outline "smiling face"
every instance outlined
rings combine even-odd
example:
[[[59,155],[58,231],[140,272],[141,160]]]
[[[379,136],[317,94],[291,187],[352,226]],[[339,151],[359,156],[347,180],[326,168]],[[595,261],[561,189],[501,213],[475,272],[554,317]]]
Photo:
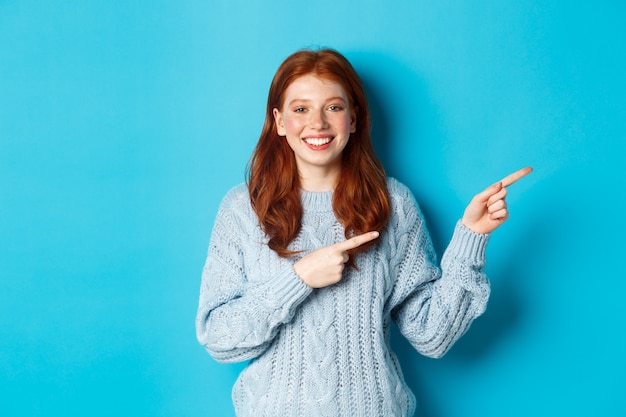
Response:
[[[298,78],[289,85],[285,92],[283,104],[281,109],[272,109],[278,134],[286,138],[289,145],[294,152],[299,173],[303,181],[315,178],[331,178],[336,180],[341,169],[341,155],[350,137],[350,133],[354,133],[356,129],[356,111],[351,106],[345,90],[339,83],[310,74]]]

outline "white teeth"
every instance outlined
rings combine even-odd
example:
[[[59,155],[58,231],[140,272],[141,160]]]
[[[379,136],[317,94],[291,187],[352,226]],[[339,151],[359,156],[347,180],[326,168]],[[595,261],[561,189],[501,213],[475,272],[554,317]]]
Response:
[[[331,138],[326,137],[328,138],[308,138],[304,139],[305,142],[310,145],[317,146],[321,146],[326,144],[330,142]]]

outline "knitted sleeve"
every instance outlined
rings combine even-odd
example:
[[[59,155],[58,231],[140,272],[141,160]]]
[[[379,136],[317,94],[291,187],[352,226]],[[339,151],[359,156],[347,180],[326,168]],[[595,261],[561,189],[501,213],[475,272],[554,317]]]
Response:
[[[475,233],[458,222],[450,243],[443,256],[441,266],[437,265],[436,256],[421,212],[411,193],[404,186],[399,186],[399,198],[390,229],[395,231],[392,241],[392,270],[396,278],[393,290],[387,304],[393,318],[402,333],[419,353],[431,357],[438,358],[444,355],[469,327],[473,320],[484,312],[490,293],[489,281],[483,271],[485,263],[485,250],[489,236]]]
[[[196,331],[198,340],[218,362],[236,362],[252,359],[263,353],[276,335],[281,325],[291,320],[298,305],[313,291],[301,281],[291,266],[284,267],[268,279],[254,279],[249,275],[259,272],[259,265],[247,260],[251,245],[260,245],[258,237],[252,235],[256,227],[256,217],[249,215],[243,207],[250,207],[245,194],[231,191],[223,200],[217,214],[202,275],[199,304],[196,320]]]

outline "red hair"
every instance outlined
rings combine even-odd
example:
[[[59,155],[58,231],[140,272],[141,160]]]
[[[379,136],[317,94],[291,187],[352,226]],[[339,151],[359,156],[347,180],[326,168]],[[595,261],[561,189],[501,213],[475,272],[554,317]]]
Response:
[[[338,220],[344,226],[346,238],[374,230],[381,230],[387,223],[390,213],[390,200],[387,188],[385,171],[372,145],[368,103],[364,89],[356,72],[346,58],[334,50],[323,49],[318,51],[306,50],[298,51],[287,58],[277,70],[270,87],[264,124],[259,140],[249,163],[247,183],[252,204],[263,230],[269,236],[269,247],[283,257],[291,257],[298,253],[288,249],[288,245],[299,234],[303,210],[300,198],[300,181],[294,154],[287,142],[278,135],[273,114],[273,108],[282,109],[285,91],[294,80],[304,75],[313,74],[321,78],[340,83],[350,100],[350,107],[356,111],[356,127],[342,153],[342,167],[340,177],[333,192],[333,209]],[[355,249],[352,253],[364,252],[374,243],[370,242]]]

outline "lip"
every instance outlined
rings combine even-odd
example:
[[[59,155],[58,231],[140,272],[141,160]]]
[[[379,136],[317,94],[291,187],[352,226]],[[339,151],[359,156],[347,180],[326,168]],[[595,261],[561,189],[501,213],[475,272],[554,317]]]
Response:
[[[326,135],[309,135],[302,138],[302,140],[306,146],[310,149],[315,151],[319,151],[327,149],[331,144],[335,138],[334,136]],[[324,140],[328,140],[329,142],[323,143]]]

